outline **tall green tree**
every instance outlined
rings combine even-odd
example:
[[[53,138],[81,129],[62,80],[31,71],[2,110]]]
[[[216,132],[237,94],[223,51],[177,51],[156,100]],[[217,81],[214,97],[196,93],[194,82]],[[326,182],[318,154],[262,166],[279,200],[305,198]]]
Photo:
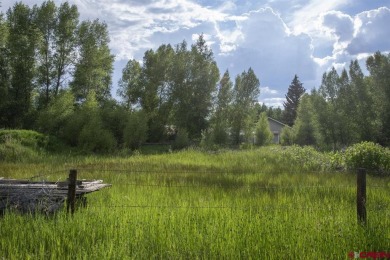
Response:
[[[8,90],[7,119],[7,126],[14,128],[28,128],[31,123],[32,117],[30,113],[33,112],[32,105],[34,92],[36,88],[34,80],[36,64],[35,55],[38,45],[39,33],[33,21],[33,14],[31,9],[26,5],[19,2],[9,9],[7,13],[8,40],[6,46],[10,72],[10,85]]]
[[[150,50],[145,52],[141,77],[142,88],[141,99],[141,105],[148,118],[148,141],[155,142],[161,141],[164,137],[165,127],[171,114],[173,102],[171,92],[172,94],[172,85],[171,83],[173,63],[175,54],[174,49],[169,45],[161,45],[156,51]]]
[[[267,113],[266,112],[262,112],[258,121],[256,124],[255,133],[255,144],[259,146],[263,146],[271,143],[273,138],[273,134],[271,130],[269,125]]]
[[[49,104],[52,94],[52,82],[55,74],[54,61],[54,53],[55,45],[54,37],[57,24],[57,7],[53,1],[44,1],[39,8],[36,4],[33,9],[34,15],[34,23],[40,31],[40,40],[38,49],[37,62],[37,72],[36,79],[38,86],[40,89],[40,106],[45,107]]]
[[[378,52],[368,58],[366,62],[367,68],[371,74],[370,89],[373,95],[373,100],[379,122],[379,133],[378,140],[381,144],[385,145],[390,146],[390,82],[390,55],[385,55]]]
[[[213,56],[212,50],[208,47],[204,39],[202,34],[194,45],[192,45],[188,52],[185,41],[177,46],[175,53],[175,59],[173,67],[172,79],[173,111],[174,121],[178,127],[186,130],[190,138],[200,138],[202,130],[207,129],[208,123],[207,119],[210,114],[212,107],[212,97],[216,90],[216,86],[219,79],[219,71]]]
[[[111,80],[111,76],[113,69],[114,56],[110,52],[108,44],[110,42],[106,23],[102,23],[98,20],[91,21],[83,21],[78,28],[78,44],[79,48],[78,53],[78,59],[75,66],[71,88],[77,100],[85,100],[90,91],[95,91],[97,100],[100,102],[110,97]]]
[[[6,107],[7,109],[8,95],[10,70],[9,65],[7,45],[8,28],[7,26],[2,13],[0,13],[0,128],[6,126],[8,121]]]
[[[295,75],[294,78],[289,86],[287,94],[285,95],[286,99],[287,100],[283,103],[284,109],[284,122],[289,125],[291,126],[294,124],[297,114],[297,110],[300,100],[301,97],[305,92],[306,91],[299,79],[297,75]]]
[[[244,133],[247,137],[252,136],[253,127],[255,120],[256,113],[255,108],[256,103],[258,102],[258,98],[260,94],[260,82],[251,67],[248,72],[244,71],[239,75],[237,75],[233,91],[233,100],[231,118],[231,127],[232,141],[234,145],[239,145],[241,142],[241,134]]]
[[[141,76],[142,72],[142,68],[140,64],[137,60],[132,59],[127,62],[125,67],[122,71],[122,76],[118,84],[119,87],[117,93],[123,100],[127,108],[130,109],[134,106],[141,106],[142,86]]]
[[[215,102],[215,110],[211,119],[211,125],[213,133],[213,139],[216,145],[227,145],[229,140],[229,135],[228,135],[231,107],[232,102],[233,98],[233,84],[231,81],[229,72],[226,70],[218,85],[218,90]]]
[[[311,96],[307,94],[304,94],[301,99],[297,111],[297,117],[294,125],[293,130],[295,137],[294,139],[296,143],[303,146],[306,145],[317,145],[321,143],[321,137],[319,132],[317,120],[312,103]]]
[[[70,74],[73,63],[76,58],[76,54],[77,38],[76,31],[79,21],[79,13],[76,5],[71,5],[67,2],[63,2],[60,6],[57,13],[57,23],[54,34],[55,38],[54,67],[55,72],[53,82],[53,94],[55,98],[57,96],[61,87],[66,87],[65,82],[66,75]]]
[[[340,83],[340,78],[334,66],[327,74],[326,71],[323,75],[322,82],[318,92],[319,96],[312,97],[316,100],[312,103],[317,113],[317,116],[321,133],[324,139],[324,143],[328,144],[332,144],[332,148],[335,150],[340,142],[340,135],[341,127],[343,127],[341,120],[342,118],[340,114],[341,110],[338,106],[337,100],[339,95]]]
[[[355,113],[351,115],[354,119],[358,126],[358,132],[360,141],[372,141],[376,139],[377,134],[375,131],[375,127],[376,117],[374,110],[374,106],[372,96],[369,90],[367,82],[364,77],[363,73],[357,60],[355,60],[350,62],[349,72],[351,88],[357,104]]]

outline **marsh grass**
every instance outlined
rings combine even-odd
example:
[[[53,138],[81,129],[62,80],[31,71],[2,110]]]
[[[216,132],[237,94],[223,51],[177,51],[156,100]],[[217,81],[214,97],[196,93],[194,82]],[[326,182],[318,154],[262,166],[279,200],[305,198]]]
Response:
[[[367,177],[367,205],[368,227],[361,227],[356,220],[356,182],[354,173],[324,172],[325,159],[310,161],[309,155],[286,156],[286,150],[275,147],[244,151],[227,151],[219,153],[205,153],[193,150],[161,155],[140,155],[128,157],[80,156],[58,156],[48,157],[41,162],[18,164],[1,164],[0,169],[2,177],[25,178],[38,175],[37,179],[57,180],[66,178],[69,168],[78,168],[79,179],[101,179],[114,185],[107,189],[88,195],[88,206],[77,211],[74,216],[69,216],[63,211],[52,217],[37,215],[20,215],[10,211],[0,219],[0,258],[11,259],[195,259],[203,258],[214,259],[346,259],[349,251],[387,251],[390,247],[390,178]]]

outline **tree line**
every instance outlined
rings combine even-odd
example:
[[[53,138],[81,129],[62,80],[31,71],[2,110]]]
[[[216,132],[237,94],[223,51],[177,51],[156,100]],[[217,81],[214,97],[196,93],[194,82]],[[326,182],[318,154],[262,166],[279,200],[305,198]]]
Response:
[[[320,87],[312,90],[310,94],[305,94],[300,97],[300,101],[297,107],[297,114],[292,129],[287,128],[282,139],[287,143],[296,143],[300,145],[312,145],[328,149],[339,149],[361,141],[371,141],[386,146],[390,145],[390,73],[390,55],[385,55],[377,52],[366,59],[366,65],[369,75],[365,77],[357,60],[351,61],[348,70],[344,68],[339,75],[334,67],[329,71],[324,73]]]
[[[39,6],[30,7],[20,2],[16,4],[0,17],[0,128],[33,129],[54,137],[68,145],[91,151],[109,151],[121,148],[137,149],[144,142],[155,143],[172,142],[179,148],[193,143],[216,147],[236,147],[244,143],[262,145],[270,143],[273,135],[268,126],[267,117],[271,117],[288,125],[282,133],[282,144],[314,145],[326,149],[336,149],[356,142],[370,140],[389,146],[390,130],[390,89],[390,56],[377,53],[367,59],[368,76],[364,76],[357,61],[352,61],[349,68],[339,75],[335,68],[324,74],[321,86],[308,94],[296,74],[289,86],[283,108],[274,108],[259,104],[260,81],[251,68],[235,76],[233,82],[228,70],[221,76],[212,51],[207,45],[202,34],[191,47],[184,41],[176,45],[164,44],[153,50],[145,51],[142,63],[131,58],[123,69],[117,93],[121,102],[111,97],[112,75],[114,58],[108,46],[109,40],[107,24],[98,20],[79,21],[78,7],[65,2],[57,7],[53,1],[45,1]]]

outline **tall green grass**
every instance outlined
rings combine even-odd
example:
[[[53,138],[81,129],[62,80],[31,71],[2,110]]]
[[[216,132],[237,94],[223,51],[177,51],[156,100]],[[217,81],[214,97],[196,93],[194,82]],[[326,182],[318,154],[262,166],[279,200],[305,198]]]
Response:
[[[255,259],[346,259],[349,251],[387,251],[390,247],[390,178],[367,177],[367,206],[368,224],[365,228],[357,224],[355,174],[328,171],[326,158],[311,151],[290,152],[278,147],[244,151],[228,151],[217,153],[205,153],[193,150],[161,155],[122,157],[93,156],[85,157],[50,156],[39,162],[18,164],[6,163],[0,165],[1,177],[26,178],[37,175],[36,179],[60,180],[65,179],[70,168],[78,168],[79,179],[101,179],[114,185],[110,188],[88,195],[88,207],[79,209],[73,216],[68,216],[63,210],[54,216],[26,215],[10,212],[0,218],[0,258],[9,259],[192,259],[250,258]]]

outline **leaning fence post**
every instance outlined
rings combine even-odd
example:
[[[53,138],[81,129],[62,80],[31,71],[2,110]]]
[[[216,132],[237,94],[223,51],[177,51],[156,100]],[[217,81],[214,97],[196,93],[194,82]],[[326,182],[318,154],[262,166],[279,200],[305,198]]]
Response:
[[[366,169],[360,167],[357,171],[357,215],[358,223],[365,225],[367,224],[366,202]]]
[[[71,171],[70,169],[69,177],[68,182],[69,180],[68,187],[67,208],[67,212],[69,213],[69,209],[72,215],[75,211],[76,190],[77,172],[77,170],[73,169]]]

